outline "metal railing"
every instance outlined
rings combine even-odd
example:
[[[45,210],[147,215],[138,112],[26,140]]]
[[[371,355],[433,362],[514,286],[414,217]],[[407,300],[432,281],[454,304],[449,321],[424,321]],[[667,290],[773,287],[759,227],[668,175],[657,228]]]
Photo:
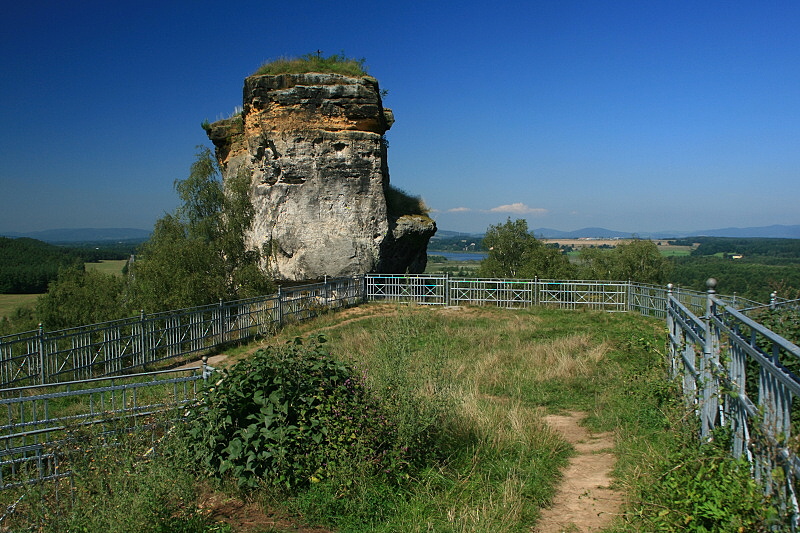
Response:
[[[23,386],[71,381],[143,371],[161,362],[205,352],[223,344],[271,334],[288,320],[306,320],[323,310],[355,305],[365,300],[382,301],[412,301],[422,305],[491,305],[509,308],[519,308],[543,305],[565,309],[583,308],[610,311],[633,311],[662,318],[666,316],[666,287],[620,281],[484,279],[452,278],[446,275],[386,275],[370,274],[363,277],[333,279],[313,284],[281,288],[277,294],[260,297],[153,314],[142,313],[137,317],[55,331],[37,330],[0,337],[0,387]],[[674,294],[694,313],[703,313],[704,293],[684,290]],[[739,298],[725,300],[737,307],[760,304]]]
[[[635,311],[647,316],[666,318],[667,287],[620,281],[525,279],[483,279],[450,277],[446,275],[399,275],[369,274],[365,277],[366,301],[412,302],[422,305],[490,305],[508,308],[524,308],[536,306],[546,306],[564,309],[591,309],[609,311]],[[702,314],[705,304],[705,294],[697,291],[675,289],[672,294],[688,307]],[[762,305],[757,302],[736,297],[722,297],[733,306]]]
[[[212,369],[204,364],[199,367],[69,382],[56,385],[39,385],[0,390],[0,490],[18,486],[22,484],[58,479],[72,475],[68,465],[64,465],[59,447],[80,439],[81,431],[89,426],[103,425],[101,432],[107,436],[114,433],[147,427],[155,417],[163,417],[163,413],[195,401],[198,390],[198,382],[207,377]]]
[[[800,474],[800,459],[790,444],[794,411],[792,401],[800,396],[800,347],[761,325],[721,298],[714,291],[715,281],[710,279],[705,312],[698,317],[669,290],[667,297],[667,321],[670,349],[671,370],[674,377],[681,379],[686,404],[695,410],[700,422],[700,433],[703,438],[710,438],[716,428],[727,428],[733,437],[731,452],[736,457],[746,457],[754,466],[754,476],[791,517],[793,530],[797,530],[800,513],[796,491],[796,480]]]
[[[328,279],[321,283],[283,288],[273,295],[153,314],[142,313],[137,317],[49,332],[42,327],[37,330],[0,337],[0,387],[39,385],[87,379],[142,371],[161,362],[204,352],[226,343],[271,334],[287,320],[302,320],[312,317],[321,310],[354,305],[363,299],[363,278]]]

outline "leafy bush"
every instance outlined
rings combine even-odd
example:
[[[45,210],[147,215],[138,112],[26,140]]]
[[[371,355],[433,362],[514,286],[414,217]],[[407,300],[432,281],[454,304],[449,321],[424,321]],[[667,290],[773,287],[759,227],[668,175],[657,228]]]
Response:
[[[684,531],[710,533],[736,532],[783,531],[777,509],[764,496],[763,489],[752,477],[750,464],[745,459],[735,460],[727,454],[729,439],[724,430],[718,430],[713,442],[700,445],[687,443],[680,449],[675,450],[656,467],[660,474],[655,481],[643,486],[640,515],[653,531]]]
[[[320,336],[306,343],[298,338],[282,347],[258,350],[251,358],[237,363],[212,387],[205,390],[198,405],[189,412],[187,429],[189,441],[197,462],[209,474],[216,477],[230,476],[240,487],[255,487],[263,483],[292,491],[350,472],[369,472],[395,479],[405,476],[410,466],[408,448],[400,444],[396,427],[387,417],[376,398],[365,385],[363,375],[359,376],[350,365],[334,360],[323,346],[325,338]]]
[[[348,58],[342,53],[324,57],[318,54],[309,53],[297,58],[282,58],[263,64],[253,75],[261,75],[296,74],[315,72],[320,73],[334,73],[357,77],[366,76],[367,72],[364,58],[358,59]]]

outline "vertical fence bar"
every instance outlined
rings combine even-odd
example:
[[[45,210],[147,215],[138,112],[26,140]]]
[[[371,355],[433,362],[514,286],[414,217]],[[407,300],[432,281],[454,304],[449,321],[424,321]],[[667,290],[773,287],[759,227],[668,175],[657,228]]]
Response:
[[[46,348],[43,328],[43,324],[39,322],[38,329],[38,335],[37,340],[39,348],[40,384],[44,385],[46,382],[46,375],[45,364],[46,356],[45,352]]]
[[[220,344],[224,344],[226,340],[225,312],[223,300],[224,299],[220,298],[218,306],[218,322],[219,332]]]
[[[143,308],[142,310],[141,308],[140,313],[139,328],[140,326],[139,339],[140,353],[138,359],[138,363],[143,366],[147,360],[146,326],[145,315]]]
[[[679,369],[678,350],[675,343],[677,335],[675,320],[671,311],[673,292],[673,284],[667,284],[666,316],[667,330],[669,338],[669,352],[670,378],[673,379],[677,377]]]
[[[712,321],[712,317],[715,312],[714,296],[717,282],[714,278],[709,278],[707,282],[708,289],[707,294],[705,324],[705,338],[701,368],[703,382],[702,386],[701,425],[701,433],[704,438],[708,438],[716,423],[716,411],[718,407],[716,368],[717,356],[716,352],[715,327]]]
[[[277,298],[278,324],[278,327],[282,327],[284,323],[284,315],[283,296],[281,286],[278,287]]]

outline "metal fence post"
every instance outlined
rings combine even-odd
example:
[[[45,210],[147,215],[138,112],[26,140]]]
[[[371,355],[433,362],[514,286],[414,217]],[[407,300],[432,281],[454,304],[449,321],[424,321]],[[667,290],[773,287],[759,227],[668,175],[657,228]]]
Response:
[[[38,337],[37,339],[39,347],[40,382],[42,385],[46,384],[46,380],[45,361],[46,357],[45,350],[46,348],[43,328],[43,324],[39,322],[38,329]]]
[[[224,307],[223,300],[222,298],[219,299],[218,316],[218,324],[220,340],[219,343],[224,345],[225,341],[225,330]]]
[[[717,360],[715,332],[712,317],[716,310],[714,298],[717,279],[709,278],[706,283],[708,288],[706,303],[706,313],[704,318],[705,326],[705,334],[702,364],[703,388],[703,403],[701,407],[702,418],[701,431],[702,437],[708,438],[715,425],[718,402],[717,394],[718,386],[714,372]]]
[[[140,364],[143,365],[147,362],[147,356],[146,333],[146,327],[145,314],[143,309],[140,309],[140,354],[141,352],[140,360]]]
[[[776,308],[777,298],[777,293],[778,292],[774,291],[770,294],[770,302],[769,306],[772,311]]]
[[[214,370],[214,368],[209,366],[208,363],[209,358],[208,355],[203,355],[201,359],[202,363],[202,379],[206,382]]]
[[[282,327],[284,322],[283,317],[283,298],[282,293],[281,286],[278,286],[277,298],[278,320],[278,327]]]
[[[674,285],[670,282],[667,286],[667,290],[665,306],[665,316],[667,328],[669,344],[670,372],[670,378],[674,379],[678,375],[679,369],[679,365],[677,352],[674,340],[675,334],[674,317],[673,317],[671,301],[673,294]]]
[[[625,304],[625,308],[626,312],[631,310],[631,305],[632,297],[631,295],[633,290],[631,281],[630,278],[627,282],[626,287],[626,292],[625,296],[626,300]]]

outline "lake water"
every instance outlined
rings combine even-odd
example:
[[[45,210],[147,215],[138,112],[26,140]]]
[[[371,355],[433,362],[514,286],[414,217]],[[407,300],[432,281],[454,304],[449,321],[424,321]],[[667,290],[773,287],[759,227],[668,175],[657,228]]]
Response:
[[[436,251],[429,251],[427,255],[436,255],[445,257],[448,261],[479,261],[483,259],[487,256],[487,252],[458,252]]]

